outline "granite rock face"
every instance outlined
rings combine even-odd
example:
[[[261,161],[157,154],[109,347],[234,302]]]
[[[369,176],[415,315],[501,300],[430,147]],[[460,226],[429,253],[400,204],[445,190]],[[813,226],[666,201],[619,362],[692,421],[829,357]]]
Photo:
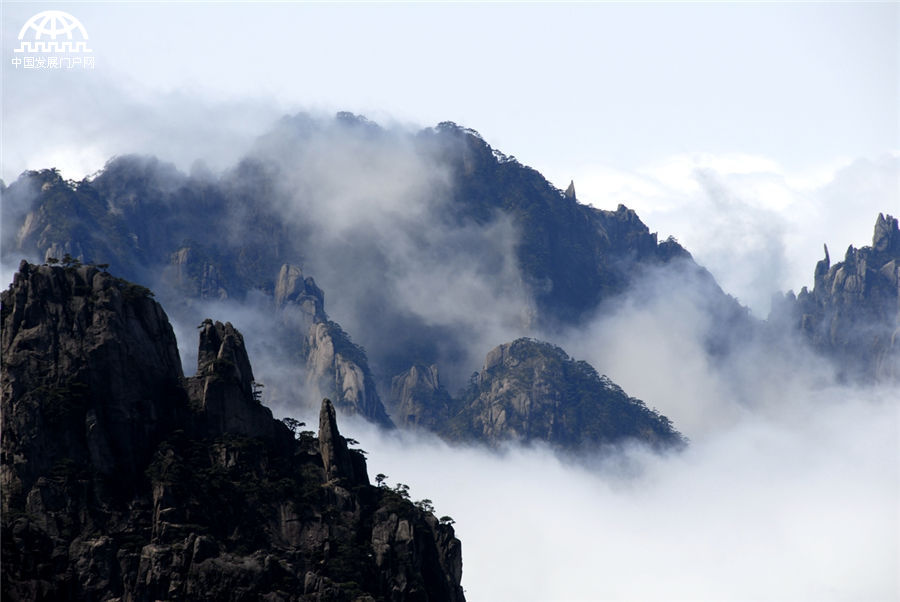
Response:
[[[351,453],[344,438],[340,436],[337,426],[336,413],[333,404],[327,398],[323,403],[320,411],[318,437],[319,441],[319,451],[321,456],[326,477],[329,481],[336,480],[344,480],[348,482],[369,482],[365,463],[361,454],[357,453]]]
[[[318,438],[305,431],[293,433],[258,402],[242,335],[228,323],[205,321],[201,326],[197,376],[183,377],[176,342],[165,314],[147,289],[118,279],[93,266],[34,266],[23,262],[11,288],[2,294],[2,588],[4,600],[462,600],[460,545],[451,528],[394,490],[369,485],[364,455],[350,447],[338,431],[333,404],[323,401]]]
[[[237,181],[194,181],[154,158],[127,156],[112,160],[96,179],[75,183],[64,181],[55,169],[24,173],[14,186],[4,191],[4,222],[4,248],[47,259],[68,255],[84,262],[110,262],[127,277],[142,282],[155,282],[177,313],[184,299],[243,301],[250,292],[266,291],[285,332],[280,344],[285,356],[295,356],[300,366],[313,365],[323,371],[305,377],[312,390],[333,398],[339,411],[362,415],[379,424],[391,425],[377,392],[365,354],[336,323],[329,321],[325,312],[323,291],[299,267],[284,263],[285,259],[301,254],[293,249],[298,233],[287,231],[280,216],[268,210],[269,199],[260,199],[260,191],[271,188],[272,173],[245,164],[233,174]],[[322,322],[328,324],[318,336],[312,336],[311,329]],[[325,343],[322,353],[308,344]],[[237,230],[239,236],[220,235]]]
[[[494,445],[512,441],[523,442],[541,441],[561,450],[574,451],[596,449],[602,445],[637,440],[656,448],[681,447],[685,442],[666,417],[646,407],[643,402],[628,396],[605,376],[601,376],[586,362],[573,360],[561,349],[550,344],[530,339],[520,339],[494,348],[487,354],[483,368],[459,400],[454,401],[452,417],[441,432],[446,438],[484,441]]]
[[[40,478],[49,474],[58,460],[76,466],[92,465],[99,480],[113,480],[133,488],[133,477],[144,466],[158,443],[182,417],[186,396],[179,383],[183,376],[175,337],[163,310],[142,287],[122,282],[95,267],[41,267],[22,263],[11,288],[2,294],[2,378],[0,384],[3,401],[3,503],[24,502]]]
[[[349,337],[335,322],[318,322],[311,327],[306,339],[306,386],[318,396],[334,396],[336,406],[344,413],[350,415],[361,415],[378,424],[388,427],[394,426],[379,397],[374,380],[368,366],[364,351],[350,341]]]
[[[415,364],[407,370],[392,379],[391,394],[392,412],[398,423],[404,426],[414,426],[432,430],[439,430],[450,417],[451,397],[441,383],[437,366],[433,364],[429,366]]]
[[[186,245],[170,255],[169,264],[166,269],[166,275],[174,288],[187,296],[200,299],[227,299],[229,295],[219,269],[213,261],[195,248]],[[48,257],[61,257],[61,255],[53,255],[48,251]]]
[[[324,293],[315,283],[314,279],[304,275],[300,267],[284,263],[280,269],[275,285],[274,300],[276,307],[282,308],[293,307],[301,314],[310,325],[327,319],[324,309]]]
[[[198,354],[198,367],[196,376],[186,379],[185,385],[192,403],[200,410],[207,430],[214,432],[227,432],[253,437],[271,438],[277,436],[271,412],[257,401],[256,386],[242,335],[229,323],[224,324],[207,319],[201,324]]]
[[[381,402],[364,350],[356,345],[337,323],[329,320],[324,308],[324,294],[311,277],[306,277],[298,266],[286,264],[280,268],[274,291],[276,315],[285,328],[286,335],[285,346],[295,350],[304,363],[306,388],[317,398],[330,397],[341,412],[350,415],[360,415],[382,426],[394,426]]]
[[[791,293],[774,303],[770,322],[776,325],[787,324],[799,330],[816,350],[833,360],[837,374],[841,379],[864,382],[900,381],[900,232],[897,219],[889,215],[879,214],[875,224],[872,245],[857,249],[851,245],[847,250],[843,261],[832,265],[827,246],[824,259],[817,263],[814,274],[814,288],[810,292],[805,286],[796,297]]]

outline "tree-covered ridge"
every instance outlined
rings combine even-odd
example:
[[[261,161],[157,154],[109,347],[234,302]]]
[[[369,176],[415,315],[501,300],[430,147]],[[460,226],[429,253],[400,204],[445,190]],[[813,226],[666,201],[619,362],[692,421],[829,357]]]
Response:
[[[538,171],[504,155],[489,145],[473,130],[444,121],[430,135],[452,141],[444,158],[452,168],[454,177],[453,202],[447,208],[450,220],[471,219],[481,223],[492,220],[498,212],[510,215],[521,233],[516,251],[519,268],[535,299],[544,321],[573,324],[595,308],[603,300],[623,291],[636,276],[636,267],[664,263],[674,258],[690,258],[689,254],[671,238],[660,243],[633,211],[620,204],[615,211],[601,210],[579,202],[572,185],[568,194],[551,185]]]
[[[64,180],[55,169],[25,172],[4,193],[4,219],[17,223],[18,232],[4,231],[4,245],[30,255],[62,257],[65,252],[86,263],[108,263],[127,279],[151,284],[167,267],[169,284],[193,296],[218,297],[219,290],[204,289],[202,279],[213,279],[227,294],[240,298],[252,289],[272,289],[272,279],[283,261],[287,235],[277,215],[267,206],[266,182],[273,174],[261,174],[265,167],[248,161],[238,165],[227,177],[217,180],[184,174],[153,157],[131,155],[112,158],[98,174],[80,181]]]
[[[444,430],[445,436],[455,439],[486,439],[494,445],[505,441],[544,441],[557,448],[569,450],[594,449],[601,445],[617,443],[631,439],[644,442],[658,448],[683,445],[685,440],[673,427],[669,419],[627,394],[586,362],[573,360],[560,347],[532,339],[522,338],[496,348],[489,353],[482,372],[474,374],[469,386],[454,403],[451,419]]]

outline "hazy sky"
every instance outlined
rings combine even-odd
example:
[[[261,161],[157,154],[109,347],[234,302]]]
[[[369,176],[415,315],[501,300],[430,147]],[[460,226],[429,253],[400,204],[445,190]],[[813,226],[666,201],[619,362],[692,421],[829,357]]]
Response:
[[[281,114],[303,110],[327,114],[347,109],[383,123],[423,127],[448,119],[479,130],[489,143],[539,170],[560,188],[574,177],[580,200],[608,209],[621,202],[636,209],[653,231],[676,236],[730,291],[763,315],[772,291],[807,285],[824,241],[839,249],[868,243],[877,211],[900,213],[897,152],[899,148],[898,3],[492,4],[158,3],[2,3],[2,177],[9,182],[24,169],[55,165],[71,178],[97,171],[113,153],[152,152],[186,169],[199,157],[216,169],[227,166]],[[97,68],[88,72],[38,72],[10,67],[18,31],[33,13],[60,8],[79,18],[89,33]],[[838,196],[827,190],[853,162],[881,166]]]
[[[3,3],[4,119],[16,120],[21,100],[47,94],[66,96],[75,87],[98,92],[115,85],[140,99],[169,94],[188,95],[214,103],[253,100],[283,108],[341,109],[425,125],[451,119],[479,130],[491,143],[560,178],[580,165],[598,163],[629,169],[682,152],[763,154],[792,169],[807,168],[841,158],[869,156],[898,147],[898,4],[483,4],[119,3]],[[12,71],[9,62],[18,30],[31,14],[49,8],[65,9],[86,25],[98,64],[94,72],[75,79]],[[98,99],[86,96],[72,110],[90,116]],[[19,131],[13,127],[5,145],[17,147]]]

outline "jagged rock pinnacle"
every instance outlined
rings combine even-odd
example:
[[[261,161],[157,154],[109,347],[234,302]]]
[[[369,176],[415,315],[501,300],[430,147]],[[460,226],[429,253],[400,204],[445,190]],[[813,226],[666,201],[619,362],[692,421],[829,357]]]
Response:
[[[224,323],[207,319],[201,325],[198,355],[198,375],[185,380],[189,396],[198,407],[202,408],[207,427],[212,432],[226,432],[266,438],[277,436],[277,430],[273,428],[271,411],[260,404],[254,396],[254,377],[242,335],[230,322]]]
[[[576,194],[573,180],[571,180],[569,185],[565,192],[565,197],[568,199],[576,200]]]
[[[873,240],[873,247],[876,251],[884,253],[896,252],[900,251],[900,230],[898,230],[898,220],[892,216],[879,213],[874,229]]]
[[[352,483],[359,484],[368,484],[365,462],[362,456],[357,453],[352,454],[347,445],[347,441],[340,435],[337,424],[335,407],[327,397],[322,403],[320,413],[318,437],[320,453],[328,482],[337,479],[345,479]]]
[[[875,223],[872,245],[859,248],[849,245],[842,261],[832,265],[827,245],[824,258],[816,263],[813,290],[803,289],[796,299],[780,310],[780,316],[792,320],[815,348],[834,359],[839,379],[895,382],[900,376],[900,324],[898,320],[898,292],[900,288],[900,231],[897,220],[890,215],[879,214]]]
[[[224,324],[207,319],[202,324],[198,354],[198,375],[206,376],[217,373],[238,383],[241,390],[247,395],[251,395],[254,378],[242,336],[229,321]]]

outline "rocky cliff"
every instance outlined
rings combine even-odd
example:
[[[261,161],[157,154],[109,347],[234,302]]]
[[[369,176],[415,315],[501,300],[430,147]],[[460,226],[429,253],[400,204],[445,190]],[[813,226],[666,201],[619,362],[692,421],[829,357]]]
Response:
[[[311,277],[306,277],[298,266],[286,264],[281,267],[275,286],[274,297],[277,317],[285,327],[285,346],[296,350],[305,367],[305,383],[308,390],[317,397],[331,397],[342,412],[349,415],[361,415],[378,424],[388,427],[394,426],[380,399],[365,351],[353,342],[339,324],[329,320],[324,309],[324,294]]]
[[[165,315],[148,290],[112,276],[92,265],[34,266],[23,262],[11,288],[2,294],[2,592],[5,600],[462,600],[460,545],[451,528],[392,489],[369,485],[364,456],[339,435],[333,404],[323,401],[318,438],[293,423],[293,432],[256,400],[252,371],[241,334],[229,324],[207,321],[201,325],[197,376],[184,379],[172,330]]]
[[[817,263],[814,273],[814,288],[810,292],[805,286],[796,297],[791,291],[782,299],[776,299],[769,320],[775,326],[786,324],[799,330],[815,349],[833,360],[838,377],[865,382],[900,380],[900,232],[896,218],[879,214],[875,224],[872,245],[857,249],[850,245],[842,261],[832,265],[826,245],[824,259]]]
[[[391,393],[392,411],[398,423],[407,426],[414,426],[437,431],[444,427],[446,422],[450,417],[452,398],[441,383],[437,366],[433,364],[428,366],[416,364],[392,379]]]
[[[600,375],[586,362],[573,360],[561,349],[550,344],[529,339],[519,339],[495,348],[488,353],[483,367],[460,398],[454,401],[450,421],[440,430],[445,437],[456,440],[481,440],[494,445],[513,441],[522,442],[543,441],[560,450],[574,451],[596,449],[603,445],[635,440],[659,449],[682,446],[685,442],[666,417],[646,407],[643,402],[627,395],[606,377]]]

